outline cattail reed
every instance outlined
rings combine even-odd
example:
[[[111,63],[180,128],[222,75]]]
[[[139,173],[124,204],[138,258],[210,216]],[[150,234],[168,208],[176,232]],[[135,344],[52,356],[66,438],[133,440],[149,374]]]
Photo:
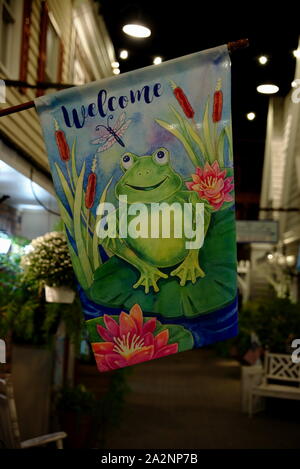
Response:
[[[220,121],[222,117],[223,101],[223,94],[221,89],[222,85],[222,82],[220,78],[217,82],[216,88],[214,94],[213,106],[212,119],[214,123],[218,122]]]
[[[55,125],[55,137],[57,146],[59,151],[59,155],[62,161],[65,162],[69,180],[72,189],[74,193],[74,190],[73,182],[72,180],[69,169],[68,162],[70,159],[70,151],[66,138],[65,134],[59,127],[58,123],[55,119],[54,121]]]
[[[87,252],[88,252],[89,230],[90,209],[92,208],[95,202],[96,188],[97,181],[97,177],[95,173],[97,162],[96,155],[93,160],[91,171],[91,172],[88,177],[88,181],[86,190],[85,195],[85,206],[87,210],[86,225],[86,242]]]
[[[95,173],[94,173],[96,165],[96,157],[95,157],[93,162],[92,171],[89,175],[88,177],[88,181],[87,186],[85,197],[85,205],[87,209],[91,209],[93,207],[95,199],[96,187],[97,178]]]
[[[55,137],[60,156],[61,160],[65,162],[69,161],[70,157],[70,150],[67,142],[66,139],[65,133],[61,130],[59,128],[58,123],[55,119]]]
[[[182,88],[176,85],[174,81],[170,80],[171,86],[173,90],[173,92],[176,98],[184,112],[187,118],[191,119],[195,118],[194,117],[195,112],[190,103]]]

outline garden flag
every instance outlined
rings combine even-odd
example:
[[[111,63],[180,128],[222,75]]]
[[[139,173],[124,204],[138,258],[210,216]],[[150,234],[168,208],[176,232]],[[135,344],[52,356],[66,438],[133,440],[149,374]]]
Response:
[[[225,45],[143,69],[40,97],[35,102],[44,133],[52,175],[85,316],[89,339],[100,371],[116,369],[198,347],[235,336],[237,332],[237,288],[233,166],[231,122],[231,80],[229,51]]]

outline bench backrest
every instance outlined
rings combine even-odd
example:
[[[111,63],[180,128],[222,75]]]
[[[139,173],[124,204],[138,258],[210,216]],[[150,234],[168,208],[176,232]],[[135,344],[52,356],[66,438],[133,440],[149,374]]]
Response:
[[[0,378],[0,448],[9,448],[11,449],[20,448],[20,435],[18,423],[15,403],[12,384],[10,375],[6,374]]]
[[[265,380],[273,379],[274,380],[281,380],[281,381],[298,383],[300,387],[300,363],[294,363],[291,358],[291,355],[286,354],[282,354],[272,353],[266,352],[265,357]]]

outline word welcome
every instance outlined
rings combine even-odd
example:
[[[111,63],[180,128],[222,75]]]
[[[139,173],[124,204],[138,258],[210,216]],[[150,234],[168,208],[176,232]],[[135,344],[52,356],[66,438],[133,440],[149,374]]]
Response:
[[[96,226],[96,231],[97,235],[100,239],[111,238],[151,238],[155,239],[162,238],[185,238],[185,249],[199,249],[203,245],[204,239],[204,203],[185,203],[181,204],[177,202],[170,204],[165,202],[145,204],[143,203],[136,203],[128,204],[126,195],[119,195],[118,211],[112,203],[106,202],[100,203],[97,209],[97,215],[101,217]]]
[[[61,106],[62,113],[67,127],[71,127],[82,128],[84,125],[87,118],[99,116],[103,118],[107,116],[107,114],[115,111],[119,108],[123,110],[127,107],[129,103],[134,104],[142,101],[147,104],[150,104],[155,98],[159,98],[162,94],[162,87],[160,83],[155,83],[152,87],[148,85],[143,86],[141,89],[135,90],[129,90],[128,95],[114,96],[108,94],[107,90],[101,89],[98,94],[96,103],[91,103],[86,106],[82,105],[78,110],[74,108],[69,112],[65,106]]]

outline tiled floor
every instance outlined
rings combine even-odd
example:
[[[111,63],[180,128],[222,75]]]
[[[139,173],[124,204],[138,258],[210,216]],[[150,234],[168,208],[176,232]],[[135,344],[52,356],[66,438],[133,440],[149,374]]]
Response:
[[[132,391],[128,395],[120,427],[109,432],[106,443],[106,448],[139,449],[185,448],[202,449],[225,448],[300,448],[299,431],[300,417],[299,406],[291,401],[282,408],[282,401],[272,402],[272,409],[268,404],[266,413],[258,415],[251,419],[240,411],[240,367],[236,361],[216,358],[213,350],[205,350],[194,350],[136,366],[129,379]],[[297,410],[296,415],[293,409]]]

